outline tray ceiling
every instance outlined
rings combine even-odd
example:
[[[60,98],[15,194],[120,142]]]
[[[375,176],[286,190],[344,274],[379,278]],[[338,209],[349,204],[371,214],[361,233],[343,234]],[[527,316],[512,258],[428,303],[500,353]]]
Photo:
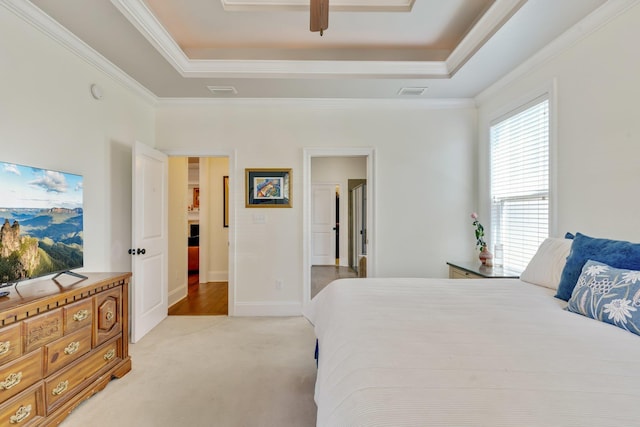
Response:
[[[468,98],[474,96],[537,52],[593,12],[603,8],[605,0],[412,0],[330,0],[329,27],[322,37],[309,31],[309,6],[302,0],[94,0],[90,1],[64,0],[0,0],[27,15],[42,14],[54,20],[156,96],[162,98],[202,98],[223,97],[246,98]]]

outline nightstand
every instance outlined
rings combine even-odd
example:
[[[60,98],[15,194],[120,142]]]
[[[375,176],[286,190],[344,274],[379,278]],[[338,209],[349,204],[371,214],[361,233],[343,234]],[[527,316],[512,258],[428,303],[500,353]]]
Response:
[[[519,278],[520,273],[516,271],[512,270],[507,267],[488,267],[484,266],[478,262],[446,262],[449,266],[449,278],[456,279],[467,279],[490,278]]]

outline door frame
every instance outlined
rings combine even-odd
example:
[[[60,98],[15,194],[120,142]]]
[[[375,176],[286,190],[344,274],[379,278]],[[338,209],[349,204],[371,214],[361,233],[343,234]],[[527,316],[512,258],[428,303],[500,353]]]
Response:
[[[375,204],[375,192],[376,188],[375,173],[375,149],[368,147],[356,147],[352,148],[303,148],[303,256],[302,305],[305,309],[311,299],[311,224],[311,159],[315,157],[366,157],[367,201],[367,236],[368,240],[367,253],[367,277],[375,277],[376,257],[376,250],[375,239],[376,235],[375,220],[376,215]]]
[[[236,211],[235,205],[236,195],[240,190],[238,181],[236,171],[237,167],[236,162],[237,154],[237,150],[200,150],[192,151],[170,150],[160,150],[170,157],[224,157],[228,158],[229,192],[229,201],[228,254],[228,316],[234,316],[236,309],[235,305],[236,297],[236,289],[235,285],[236,275]]]

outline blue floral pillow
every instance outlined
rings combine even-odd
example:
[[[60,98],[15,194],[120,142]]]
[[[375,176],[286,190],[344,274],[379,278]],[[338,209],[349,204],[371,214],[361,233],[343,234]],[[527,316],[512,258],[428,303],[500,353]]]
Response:
[[[640,271],[621,269],[612,267],[597,261],[588,260],[583,267],[571,297],[568,302],[567,310],[619,327],[640,336]]]

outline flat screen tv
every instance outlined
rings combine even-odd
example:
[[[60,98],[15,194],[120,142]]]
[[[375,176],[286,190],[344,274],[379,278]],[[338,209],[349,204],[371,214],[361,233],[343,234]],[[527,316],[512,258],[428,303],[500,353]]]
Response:
[[[83,180],[81,175],[8,163],[0,162],[0,286],[14,284],[23,280],[56,273],[68,273],[79,277],[83,276],[71,271],[83,267]]]

